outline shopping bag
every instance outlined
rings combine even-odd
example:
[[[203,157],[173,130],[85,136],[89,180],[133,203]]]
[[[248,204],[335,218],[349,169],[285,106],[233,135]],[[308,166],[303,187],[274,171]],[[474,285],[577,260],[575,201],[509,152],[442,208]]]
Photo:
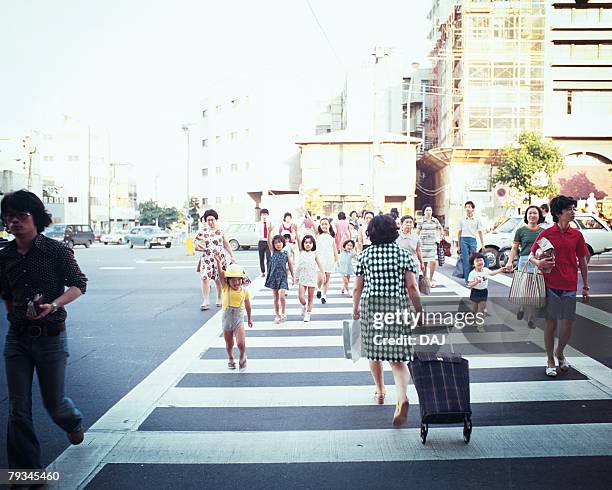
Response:
[[[345,320],[343,323],[343,338],[345,358],[352,359],[354,363],[359,360],[361,356],[361,324],[360,320]]]
[[[421,294],[425,295],[429,295],[431,291],[431,284],[429,278],[423,275],[419,276],[419,290]]]
[[[509,302],[515,304],[525,307],[530,306],[540,308],[545,306],[546,302],[546,289],[543,276],[539,269],[534,268],[534,272],[527,272],[528,260],[521,270],[517,269],[514,272],[509,294]]]
[[[464,274],[463,269],[463,260],[461,256],[459,256],[457,260],[455,268],[452,274],[455,277],[463,278]]]
[[[444,255],[447,257],[451,257],[451,243],[447,241],[444,239],[443,238],[440,242],[444,252]]]
[[[444,265],[445,261],[445,252],[443,244],[439,241],[436,245],[438,265],[441,267]]]

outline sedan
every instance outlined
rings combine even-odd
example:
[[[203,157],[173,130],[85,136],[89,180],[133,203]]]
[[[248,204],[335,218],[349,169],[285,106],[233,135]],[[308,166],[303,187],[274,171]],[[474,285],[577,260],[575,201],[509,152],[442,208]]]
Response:
[[[111,244],[117,244],[121,245],[126,243],[126,239],[127,231],[116,231],[110,233],[101,235],[100,240],[104,245]]]
[[[149,249],[155,246],[163,246],[166,248],[171,248],[171,238],[169,234],[163,230],[154,226],[138,226],[131,229],[124,239],[131,249],[136,245],[141,245]]]

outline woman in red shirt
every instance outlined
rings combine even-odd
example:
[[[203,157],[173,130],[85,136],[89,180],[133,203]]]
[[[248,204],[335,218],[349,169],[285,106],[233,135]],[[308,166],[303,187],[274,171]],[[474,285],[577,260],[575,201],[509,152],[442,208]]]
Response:
[[[583,283],[582,294],[584,303],[588,302],[589,296],[587,258],[589,254],[582,232],[569,225],[574,219],[577,202],[573,198],[560,195],[552,199],[550,207],[554,225],[540,233],[531,248],[530,261],[538,267],[544,274],[547,301],[546,310],[546,322],[544,338],[548,361],[545,375],[555,378],[558,374],[555,362],[555,354],[559,362],[559,370],[563,373],[567,372],[570,366],[564,356],[564,350],[570,338],[572,326],[575,318],[576,300],[576,293],[578,278],[577,272],[579,266]],[[537,259],[534,255],[540,246],[539,242],[543,238],[548,239],[554,248],[554,256]],[[554,338],[558,320],[560,322],[559,337],[556,353],[554,349]]]

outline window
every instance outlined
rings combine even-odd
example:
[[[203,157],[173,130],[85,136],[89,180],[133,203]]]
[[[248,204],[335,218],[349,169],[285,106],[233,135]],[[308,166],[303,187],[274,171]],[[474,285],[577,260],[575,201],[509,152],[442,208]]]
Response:
[[[216,205],[220,205],[222,202],[222,198],[220,197],[216,197],[215,199],[215,203]]]
[[[202,147],[207,147],[208,145],[208,139],[202,139]]]
[[[598,44],[573,44],[571,48],[571,58],[575,60],[592,60],[597,59],[598,55]]]
[[[68,161],[77,161],[79,160],[79,156],[77,155],[68,155]]]
[[[221,166],[217,166],[215,169],[215,174],[217,175],[221,175],[222,171],[222,167]]]
[[[238,165],[236,163],[232,163],[234,164],[231,164],[230,170],[232,173],[236,173],[238,170]]]
[[[68,198],[68,202],[71,203],[76,203],[77,201],[77,197],[75,196],[69,196]]]
[[[221,105],[217,105],[215,108],[216,113],[217,112],[220,112],[221,110]]]
[[[234,196],[231,196],[230,199],[230,203],[233,204],[234,204],[235,199]]]
[[[202,118],[206,118],[207,116],[207,110],[203,110],[202,113]]]
[[[202,176],[208,176],[208,168],[202,168]]]
[[[403,78],[403,80],[402,87],[403,91],[409,91],[410,89],[411,78]]]
[[[215,143],[217,144],[221,144],[221,136],[219,135],[220,136],[216,136],[215,139]]]
[[[233,99],[232,101],[231,99],[231,104],[232,108],[234,108],[238,106],[238,99]]]
[[[250,161],[246,161],[245,164],[245,170],[247,170],[247,172],[250,168]]]
[[[251,129],[247,128],[244,131],[244,133],[245,137],[249,137],[250,135],[250,130]]]
[[[202,197],[202,205],[204,206],[208,206],[208,201],[209,201],[207,197]]]
[[[567,105],[566,109],[567,114],[572,114],[572,91],[568,91],[567,94]]]
[[[578,223],[581,228],[586,229],[603,229],[603,228],[602,224],[598,222],[598,221],[591,217],[584,217],[580,218],[576,218],[576,222]]]
[[[233,142],[234,141],[237,139],[238,133],[234,131],[230,133],[230,138]]]

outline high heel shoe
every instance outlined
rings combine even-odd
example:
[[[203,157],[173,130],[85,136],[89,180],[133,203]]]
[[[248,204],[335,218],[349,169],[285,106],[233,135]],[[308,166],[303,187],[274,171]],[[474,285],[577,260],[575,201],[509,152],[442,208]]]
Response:
[[[397,427],[404,425],[407,419],[408,413],[409,403],[408,399],[402,402],[398,401],[396,405],[396,408],[393,419],[393,425]]]
[[[377,404],[382,405],[384,404],[386,394],[385,392],[379,393],[381,392],[375,392],[374,397],[377,403]]]

